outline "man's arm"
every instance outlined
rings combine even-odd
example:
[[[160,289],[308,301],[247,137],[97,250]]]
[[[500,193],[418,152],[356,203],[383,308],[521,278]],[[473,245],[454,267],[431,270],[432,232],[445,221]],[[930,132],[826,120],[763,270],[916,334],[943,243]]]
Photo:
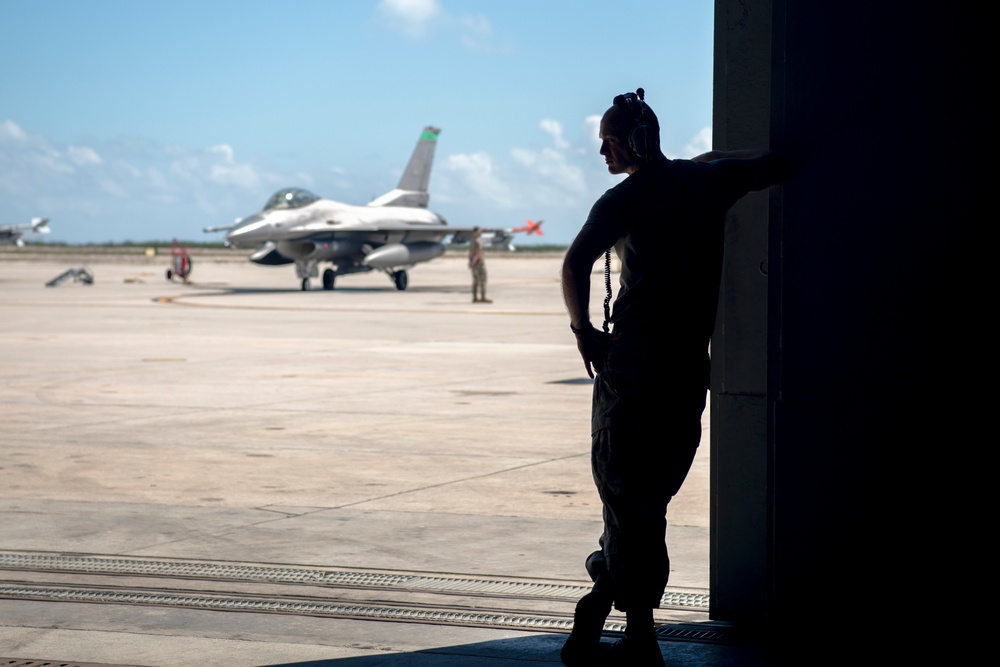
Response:
[[[566,253],[562,269],[562,286],[564,299],[571,321],[571,327],[576,337],[578,349],[583,359],[588,375],[593,379],[595,371],[599,372],[607,342],[608,335],[591,324],[589,308],[591,279],[594,263],[617,240],[611,230],[603,230],[596,224],[586,224],[581,230]]]
[[[769,152],[765,150],[750,149],[729,150],[731,151],[712,150],[692,158],[691,161],[696,162],[708,162],[723,159],[749,159],[761,157]]]
[[[784,154],[765,150],[744,149],[740,150],[724,151],[713,150],[691,159],[695,162],[710,162],[725,170],[737,173],[746,190],[753,191],[764,189],[783,181],[791,171],[791,160]]]
[[[470,245],[469,261],[468,262],[469,268],[474,267],[476,263],[478,263],[482,256],[483,250],[482,244],[476,240],[473,240]]]

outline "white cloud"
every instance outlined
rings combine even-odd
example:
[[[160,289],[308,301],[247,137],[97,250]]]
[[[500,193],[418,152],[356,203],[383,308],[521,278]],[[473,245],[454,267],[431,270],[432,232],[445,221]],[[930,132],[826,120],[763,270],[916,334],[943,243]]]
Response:
[[[67,150],[67,155],[71,161],[80,166],[87,165],[96,165],[102,163],[102,159],[93,149],[86,147],[69,146]]]
[[[219,145],[213,146],[207,149],[207,152],[221,155],[226,163],[230,164],[234,164],[234,152],[231,146],[227,144],[221,144]]]
[[[441,8],[437,0],[382,0],[379,4],[379,9],[389,14],[398,16],[407,20],[416,21],[426,20],[441,12]]]
[[[146,171],[145,176],[152,187],[161,190],[169,190],[169,182],[162,170],[156,167],[151,167]]]
[[[711,150],[712,148],[712,127],[705,127],[698,132],[681,150],[679,156],[670,156],[672,157],[691,158]]]
[[[86,146],[62,144],[25,130],[13,120],[0,121],[0,215],[1,219],[40,216],[52,217],[53,241],[85,242],[89,241],[167,239],[175,236],[191,239],[201,237],[201,227],[226,222],[259,206],[268,191],[292,183],[312,185],[307,174],[274,171],[265,165],[238,159],[236,151],[228,143],[196,148],[163,145],[143,138],[118,138]]]
[[[221,156],[223,162],[208,165],[208,177],[211,181],[220,185],[230,185],[249,190],[260,190],[263,181],[252,165],[246,164],[239,164],[235,161],[234,150],[227,144],[221,144],[209,148],[206,152],[209,156]]]
[[[27,135],[24,131],[18,124],[11,120],[5,119],[0,125],[0,139],[10,139],[18,141],[23,141],[27,139]]]
[[[542,131],[552,136],[556,148],[561,149],[568,148],[570,144],[562,137],[563,129],[562,124],[555,120],[546,118],[541,120],[539,126]]]
[[[569,204],[587,192],[582,170],[577,166],[570,164],[564,154],[551,148],[535,151],[527,149],[516,148],[511,150],[512,158],[526,168],[527,174],[536,192],[536,198],[551,203],[565,202]]]
[[[493,159],[489,154],[482,152],[470,154],[454,154],[447,157],[444,167],[453,174],[463,189],[474,198],[484,200],[490,204],[504,208],[510,208],[514,201],[510,188],[500,177],[494,167]]]
[[[28,164],[36,170],[42,173],[48,172],[53,175],[60,174],[70,174],[76,171],[73,165],[69,164],[61,153],[46,147],[40,147],[39,149],[30,153],[26,156]]]
[[[484,16],[466,16],[454,17],[451,22],[459,28],[463,45],[471,49],[481,51],[488,50],[491,46],[493,38],[493,28],[491,22]]]
[[[128,197],[128,193],[121,184],[110,178],[103,177],[98,179],[98,185],[102,191],[114,197],[123,199]]]
[[[189,190],[193,188],[197,191],[201,189],[206,181],[221,186],[230,186],[244,190],[258,192],[269,179],[261,175],[256,167],[248,163],[241,163],[236,160],[234,149],[226,143],[208,147],[201,154],[184,151],[174,155],[167,168],[174,177],[173,181],[168,181],[168,188],[180,185]]]
[[[252,166],[244,164],[245,165],[212,165],[209,172],[209,176],[212,181],[220,185],[231,185],[250,190],[256,190],[260,188],[261,180]]]
[[[436,30],[457,32],[461,43],[469,49],[480,51],[486,51],[492,49],[493,29],[491,21],[483,15],[453,14],[446,10],[438,0],[380,0],[377,9],[390,27],[415,40],[423,39]]]
[[[435,18],[441,16],[443,12],[437,0],[380,0],[377,10],[389,21],[392,26],[412,38],[421,38],[426,34]]]
[[[618,180],[609,176],[589,137],[572,140],[564,135],[563,123],[547,117],[539,122],[539,130],[551,138],[553,145],[540,148],[519,146],[499,155],[483,152],[448,156],[432,188],[436,202],[444,207],[452,223],[457,225],[512,226],[526,217],[546,219],[551,233],[545,236],[565,241],[578,230],[595,199]],[[589,119],[583,124],[595,126]]]
[[[599,135],[601,115],[592,115],[585,118],[584,123],[585,134],[590,143],[591,146],[599,149],[601,142]]]

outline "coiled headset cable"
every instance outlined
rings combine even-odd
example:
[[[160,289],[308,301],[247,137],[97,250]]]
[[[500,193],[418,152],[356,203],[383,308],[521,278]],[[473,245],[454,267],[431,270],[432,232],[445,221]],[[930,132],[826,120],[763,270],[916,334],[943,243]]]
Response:
[[[605,264],[604,273],[606,293],[604,301],[604,316],[603,329],[604,333],[609,333],[610,309],[610,304],[612,297],[611,276],[611,250],[610,248],[605,251]]]

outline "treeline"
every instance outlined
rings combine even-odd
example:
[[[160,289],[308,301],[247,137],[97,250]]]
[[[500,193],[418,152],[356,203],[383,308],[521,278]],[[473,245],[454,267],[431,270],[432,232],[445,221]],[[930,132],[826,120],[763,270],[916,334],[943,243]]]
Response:
[[[100,243],[91,242],[85,243],[74,243],[33,240],[24,239],[25,247],[79,249],[83,250],[94,249],[120,249],[124,250],[152,248],[160,249],[168,249],[173,245],[174,241],[145,241],[141,242],[128,240],[120,242],[109,241]],[[568,246],[553,244],[539,244],[537,245],[515,245],[515,252],[520,253],[545,252],[564,252]],[[189,249],[230,250],[223,242],[180,240],[176,242]],[[469,244],[448,244],[446,249],[450,252],[458,252],[467,251]],[[496,248],[486,245],[485,252],[507,252],[505,248]],[[243,251],[249,249],[239,249]]]

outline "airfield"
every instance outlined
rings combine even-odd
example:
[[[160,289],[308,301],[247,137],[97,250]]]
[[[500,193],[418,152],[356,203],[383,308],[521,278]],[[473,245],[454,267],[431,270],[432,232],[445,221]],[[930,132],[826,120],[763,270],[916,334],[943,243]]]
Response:
[[[589,470],[590,387],[560,298],[558,253],[489,253],[489,304],[472,304],[465,255],[452,253],[412,269],[409,289],[399,292],[383,273],[344,276],[333,291],[300,291],[293,268],[252,266],[241,252],[194,250],[190,285],[165,280],[170,254],[9,251],[0,257],[0,658],[151,667],[293,665],[356,667],[378,665],[556,665],[577,598],[590,588],[583,561],[601,533],[600,505]],[[671,572],[667,604],[657,612],[664,654],[673,665],[736,664],[765,665],[751,647],[688,641],[670,629],[712,628],[708,618],[709,547],[708,416],[705,412],[702,451],[668,515]],[[88,267],[95,282],[44,286],[68,267]],[[593,312],[598,321],[604,286],[595,270]],[[608,638],[623,627],[623,616],[611,616]]]

